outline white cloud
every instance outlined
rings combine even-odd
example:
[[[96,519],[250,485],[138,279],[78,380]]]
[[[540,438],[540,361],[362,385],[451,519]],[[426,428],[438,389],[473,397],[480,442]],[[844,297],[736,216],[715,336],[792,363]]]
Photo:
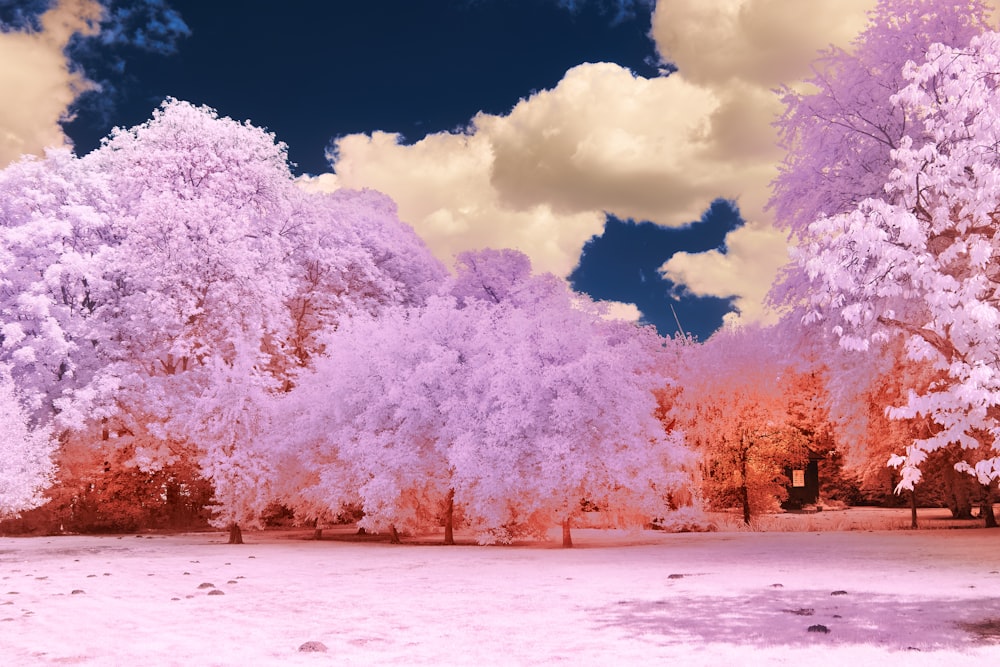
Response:
[[[685,78],[697,84],[714,88],[738,81],[767,90],[800,79],[818,50],[832,44],[846,46],[865,25],[867,12],[875,7],[874,0],[714,0],[658,0],[653,18],[652,35],[662,56],[677,66]]]
[[[308,187],[371,187],[385,192],[398,202],[401,218],[412,224],[441,259],[447,262],[456,252],[477,247],[513,247],[528,253],[536,268],[566,275],[575,265],[585,241],[602,230],[604,212],[676,227],[698,219],[711,201],[721,195],[752,200],[757,193],[744,192],[744,185],[762,167],[746,154],[765,149],[773,164],[775,148],[750,137],[740,137],[723,151],[730,116],[740,111],[741,100],[693,85],[681,77],[646,79],[612,63],[595,63],[572,68],[554,89],[540,92],[520,102],[507,116],[478,114],[464,133],[435,133],[412,145],[400,145],[398,135],[383,133],[349,135],[338,140],[334,150],[336,174],[312,179]]]
[[[699,254],[677,253],[663,265],[662,270],[666,277],[683,286],[691,293],[700,296],[734,297],[739,314],[734,313],[726,316],[727,321],[767,321],[774,316],[763,305],[776,273],[789,259],[784,234],[767,224],[751,223],[730,233],[727,237],[727,252],[723,254],[715,250]]]
[[[412,225],[441,260],[451,266],[454,255],[465,250],[486,247],[519,249],[530,256],[536,269],[565,275],[572,269],[584,242],[603,228],[603,214],[598,210],[566,210],[549,201],[509,206],[491,181],[494,151],[490,136],[482,131],[465,134],[435,133],[412,145],[400,145],[398,135],[377,132],[370,135],[350,135],[337,141],[336,177],[322,176],[309,182],[309,187],[370,187],[389,194],[398,204],[401,218]]]
[[[777,136],[771,124],[782,110],[774,89],[784,83],[793,84],[809,75],[809,65],[818,51],[834,44],[845,48],[867,22],[867,12],[875,6],[874,0],[722,0],[709,3],[699,0],[659,0],[654,13],[651,33],[663,58],[679,67],[679,75],[723,101],[712,118],[712,138],[722,162],[742,166],[735,179],[737,191],[725,189],[733,185],[720,181],[720,195],[736,198],[748,224],[726,236],[728,252],[678,253],[661,268],[666,276],[699,296],[733,297],[740,313],[727,316],[728,322],[767,320],[770,316],[763,302],[779,268],[787,261],[786,234],[774,230],[764,209],[781,154],[776,145]]]
[[[412,224],[444,262],[458,251],[485,246],[518,248],[530,255],[536,268],[565,275],[576,263],[585,240],[602,228],[604,212],[674,227],[697,219],[717,196],[735,199],[749,224],[729,237],[729,252],[677,256],[663,270],[698,295],[734,296],[746,320],[764,317],[763,298],[785,253],[784,237],[771,229],[763,209],[781,156],[771,123],[781,108],[773,89],[783,81],[793,82],[807,75],[812,56],[831,42],[846,46],[864,23],[875,0],[659,0],[650,33],[663,57],[681,68],[670,77],[646,79],[610,63],[584,64],[569,70],[558,85],[522,100],[505,116],[478,114],[464,133],[436,133],[410,146],[399,145],[397,135],[379,133],[343,137],[336,143],[335,176],[326,176],[325,187],[374,187],[397,200],[402,218]]]
[[[637,322],[641,319],[642,314],[637,306],[631,303],[627,303],[612,301],[601,301],[600,303],[606,310],[603,317],[610,320],[622,320],[630,322]]]
[[[0,167],[26,154],[41,154],[46,147],[65,145],[67,140],[58,123],[67,116],[69,106],[78,95],[92,85],[78,72],[74,72],[63,51],[73,34],[95,34],[103,9],[95,0],[62,0],[41,16],[41,32],[0,32]]]

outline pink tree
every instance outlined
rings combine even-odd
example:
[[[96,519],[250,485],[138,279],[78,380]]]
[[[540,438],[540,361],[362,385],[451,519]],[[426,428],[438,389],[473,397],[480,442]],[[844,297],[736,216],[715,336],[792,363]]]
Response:
[[[26,159],[0,170],[0,335],[0,358],[8,367],[34,421],[44,423],[65,412],[64,424],[79,423],[85,411],[93,412],[117,385],[113,379],[99,377],[102,369],[121,355],[108,322],[116,306],[114,274],[108,265],[118,234],[113,215],[114,201],[104,175],[87,169],[67,151],[50,151],[44,160]]]
[[[810,440],[803,431],[802,415],[788,391],[788,381],[794,374],[781,341],[772,328],[721,329],[702,345],[692,344],[684,351],[678,381],[680,391],[670,414],[689,441],[702,454],[702,483],[708,502],[717,507],[739,506],[745,524],[749,525],[753,517],[776,507],[786,494],[785,468],[804,462]]]
[[[40,505],[45,501],[41,494],[51,481],[54,470],[52,458],[57,444],[47,426],[33,427],[12,380],[5,369],[0,375],[0,519]]]
[[[312,512],[335,514],[346,504],[364,509],[361,527],[376,532],[406,530],[424,530],[445,518],[447,541],[451,541],[451,469],[447,459],[446,418],[441,407],[453,393],[462,392],[463,362],[455,342],[466,338],[473,312],[460,313],[451,298],[433,298],[421,307],[398,307],[382,311],[378,317],[357,316],[343,322],[336,332],[328,335],[325,354],[316,358],[314,370],[302,374],[296,387],[275,407],[287,429],[276,428],[275,436],[285,442],[286,451],[280,455],[284,496],[292,506]]]
[[[585,500],[598,506],[619,524],[640,523],[667,512],[667,496],[689,482],[684,473],[688,455],[678,434],[666,432],[656,416],[655,390],[668,380],[668,360],[663,341],[651,331],[620,322],[604,321],[595,305],[570,293],[563,283],[550,276],[531,277],[525,274],[526,258],[512,250],[460,256],[456,292],[494,304],[490,318],[480,320],[477,343],[469,352],[470,387],[465,393],[478,399],[460,404],[451,454],[456,495],[483,542],[508,541],[522,532],[540,534],[554,523],[563,525],[563,545],[571,546],[570,525]]]
[[[445,272],[412,231],[397,219],[393,204],[377,193],[306,194],[291,179],[284,146],[263,130],[219,116],[212,110],[169,99],[147,124],[115,131],[98,150],[82,158],[56,151],[43,160],[19,162],[0,173],[0,248],[0,327],[4,338],[0,359],[8,362],[30,405],[42,417],[58,416],[60,427],[111,433],[108,442],[135,453],[129,463],[152,470],[180,459],[202,461],[202,471],[214,476],[250,442],[233,442],[232,433],[251,436],[229,420],[238,418],[227,403],[235,381],[259,413],[270,396],[293,385],[296,373],[318,350],[318,334],[352,313],[373,313],[383,306],[420,301],[436,289]],[[259,502],[237,502],[233,494],[241,486],[229,480],[226,504],[255,508]],[[249,479],[242,485],[253,498],[262,487]]]
[[[931,45],[939,42],[960,48],[989,27],[989,7],[981,0],[963,0],[956,2],[937,2],[930,0],[879,0],[871,14],[869,26],[854,40],[850,51],[832,47],[815,60],[808,93],[784,88],[785,112],[777,124],[783,146],[788,152],[775,182],[770,207],[774,210],[777,223],[789,229],[794,236],[809,234],[808,226],[819,216],[846,213],[866,198],[880,195],[893,167],[891,154],[905,137],[915,138],[923,133],[921,122],[904,108],[890,103],[890,98],[907,84],[902,71],[908,61],[922,61]]]
[[[902,71],[909,61],[922,61],[931,45],[939,42],[960,48],[989,27],[989,8],[983,0],[963,0],[959,2],[936,2],[932,0],[880,0],[870,15],[870,25],[855,39],[849,52],[834,47],[822,54],[814,64],[808,93],[787,88],[782,92],[786,111],[776,124],[783,148],[788,151],[773,185],[773,193],[769,203],[777,225],[788,230],[793,243],[805,247],[815,239],[815,231],[809,226],[819,217],[847,213],[868,197],[883,197],[883,189],[894,166],[892,154],[904,141],[923,136],[925,129],[918,113],[891,102],[891,98],[907,84]],[[793,262],[783,271],[772,290],[771,299],[785,306],[802,307],[809,287],[799,264]]]
[[[358,504],[366,511],[362,527],[422,529],[444,519],[449,542],[452,511],[458,511],[484,542],[507,541],[520,534],[542,532],[554,523],[568,523],[586,499],[621,513],[620,519],[660,515],[667,492],[682,482],[683,447],[655,420],[653,389],[663,382],[659,353],[663,343],[652,332],[602,321],[592,306],[575,302],[567,287],[552,276],[532,277],[526,257],[509,250],[461,256],[458,276],[451,290],[455,295],[432,299],[424,306],[383,311],[377,318],[353,318],[328,337],[324,356],[289,395],[281,413],[294,416],[296,434],[286,438],[285,470],[299,470],[297,479],[287,485],[307,507],[325,506],[334,511],[342,504]]]
[[[902,467],[901,488],[910,488],[920,477],[919,467],[930,452],[955,443],[966,449],[1000,448],[1000,368],[997,363],[1000,340],[997,336],[1000,235],[997,230],[1000,194],[995,176],[1000,166],[995,148],[999,143],[995,109],[1000,108],[995,74],[1000,53],[1000,35],[986,32],[961,49],[935,44],[922,63],[908,65],[904,73],[909,83],[892,100],[924,129],[914,138],[905,137],[895,151],[883,197],[865,199],[852,211],[816,220],[809,227],[810,243],[798,249],[798,264],[811,280],[810,318],[826,317],[845,348],[866,350],[899,333],[906,338],[907,354],[914,362],[928,362],[942,377],[923,390],[911,390],[904,404],[890,411],[896,418],[930,417],[935,425],[932,434],[916,440],[892,462]],[[982,480],[1000,477],[997,456],[980,459],[973,467]]]
[[[377,312],[383,306],[420,301],[436,287],[444,272],[410,228],[398,221],[393,204],[377,193],[306,194],[291,179],[284,145],[262,130],[182,102],[167,101],[147,124],[116,132],[88,161],[113,174],[112,185],[119,194],[118,214],[128,228],[118,253],[129,273],[123,289],[123,308],[130,318],[119,331],[129,348],[121,372],[142,415],[160,420],[161,446],[181,445],[186,451],[148,453],[152,465],[178,455],[197,458],[202,470],[216,486],[220,520],[235,530],[239,521],[255,523],[265,501],[267,471],[256,466],[266,404],[275,393],[293,386],[296,374],[320,349],[317,335],[352,314]],[[134,410],[121,413],[127,420]]]

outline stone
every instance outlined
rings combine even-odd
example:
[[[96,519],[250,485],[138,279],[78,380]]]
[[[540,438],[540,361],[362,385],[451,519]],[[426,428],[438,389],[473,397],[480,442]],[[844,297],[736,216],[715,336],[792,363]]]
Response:
[[[327,646],[321,642],[315,641],[307,641],[301,645],[298,649],[299,652],[327,652],[328,650]]]

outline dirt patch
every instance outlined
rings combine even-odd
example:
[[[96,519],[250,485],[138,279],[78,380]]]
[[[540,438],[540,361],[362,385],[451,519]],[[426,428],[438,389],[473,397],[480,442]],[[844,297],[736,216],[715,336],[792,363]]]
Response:
[[[972,635],[980,641],[990,643],[1000,643],[1000,618],[994,618],[976,622],[958,623],[959,627]]]

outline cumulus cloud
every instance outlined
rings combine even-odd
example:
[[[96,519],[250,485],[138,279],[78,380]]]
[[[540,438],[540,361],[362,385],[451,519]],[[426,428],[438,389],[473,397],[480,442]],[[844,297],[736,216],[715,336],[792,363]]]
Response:
[[[530,255],[536,267],[565,275],[575,265],[585,240],[600,230],[605,213],[675,227],[694,221],[718,196],[735,200],[749,224],[727,238],[728,252],[677,255],[663,269],[670,279],[683,283],[694,294],[734,298],[745,319],[763,318],[763,298],[785,253],[783,236],[770,228],[764,209],[780,157],[771,123],[781,108],[773,88],[805,77],[814,54],[832,43],[845,46],[863,26],[875,0],[658,0],[650,34],[664,60],[678,66],[678,72],[666,77],[644,78],[612,63],[584,64],[569,70],[557,86],[522,99],[507,115],[478,114],[464,132],[433,134],[406,146],[393,134],[349,135],[336,141],[331,156],[336,175],[325,177],[325,187],[372,187],[386,192],[398,201],[401,217],[411,223],[443,261],[464,249],[487,246],[517,248]]]
[[[789,260],[784,234],[767,224],[752,223],[728,233],[726,240],[726,253],[715,250],[696,254],[681,252],[674,255],[664,264],[662,271],[666,277],[695,296],[734,297],[734,304],[739,312],[725,315],[726,322],[745,321],[767,321],[770,315],[763,304],[777,271]]]
[[[62,0],[39,17],[40,30],[6,31],[0,33],[0,143],[0,167],[26,154],[39,154],[48,146],[64,145],[67,141],[59,123],[66,119],[71,103],[91,85],[82,74],[75,70],[63,51],[75,34],[91,35],[96,34],[102,13],[102,6],[94,0]]]
[[[350,135],[337,141],[334,159],[337,174],[311,179],[308,187],[330,189],[338,187],[373,188],[389,194],[398,204],[401,218],[412,225],[441,260],[450,266],[455,255],[464,250],[487,247],[520,249],[531,257],[535,269],[565,275],[571,270],[585,240],[600,231],[605,216],[598,210],[567,211],[545,201],[514,207],[507,205],[491,181],[494,149],[487,133],[473,132],[456,134],[444,133],[433,134],[412,145],[401,145],[399,135],[378,132],[368,135]]]
[[[474,122],[475,133],[486,138],[492,147],[492,183],[504,205],[517,210],[548,203],[558,212],[609,211],[622,218],[657,220],[669,225],[680,225],[699,217],[704,197],[712,198],[712,182],[730,167],[712,158],[710,117],[719,109],[719,98],[679,77],[646,79],[612,63],[583,64],[570,70],[554,89],[537,93],[516,105],[507,116],[479,115]]]
[[[831,44],[846,46],[866,24],[866,13],[874,7],[875,0],[716,0],[659,0],[654,11],[651,34],[663,58],[678,67],[685,78],[696,84],[714,88],[736,82],[769,90],[780,84],[794,82],[808,72],[808,65],[818,51]]]
[[[605,309],[603,315],[604,319],[613,320],[622,320],[630,322],[639,322],[642,316],[641,312],[637,306],[631,303],[626,303],[611,301],[601,301],[600,303]]]
[[[740,137],[731,151],[721,150],[715,126],[727,124],[726,98],[676,76],[646,79],[614,63],[592,63],[571,68],[555,88],[539,92],[521,101],[506,115],[478,114],[465,132],[432,134],[411,145],[402,145],[399,135],[382,133],[348,135],[337,140],[330,155],[336,173],[312,181],[311,187],[370,187],[386,192],[398,202],[401,217],[412,224],[444,262],[462,250],[485,246],[518,248],[528,254],[537,268],[565,275],[575,266],[584,243],[601,230],[606,213],[678,227],[694,221],[720,193],[743,196],[747,173],[759,170],[759,163],[742,155],[756,150],[753,137]],[[763,205],[763,193],[747,191],[744,197]]]

